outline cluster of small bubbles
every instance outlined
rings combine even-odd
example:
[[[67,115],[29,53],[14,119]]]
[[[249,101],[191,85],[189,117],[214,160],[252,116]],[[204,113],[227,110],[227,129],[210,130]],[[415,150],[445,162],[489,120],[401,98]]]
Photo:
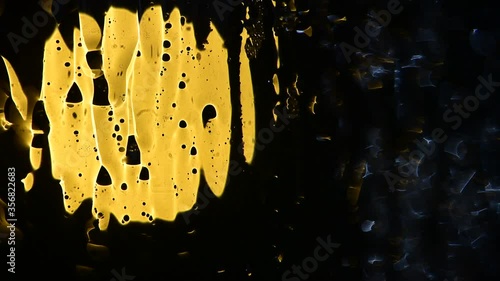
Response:
[[[142,213],[141,211],[141,216],[148,217],[149,221],[153,221],[153,217],[149,214],[143,211]]]

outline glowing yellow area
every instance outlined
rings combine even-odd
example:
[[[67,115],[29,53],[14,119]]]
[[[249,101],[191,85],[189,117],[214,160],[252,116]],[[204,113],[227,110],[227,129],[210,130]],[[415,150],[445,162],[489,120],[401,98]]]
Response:
[[[311,26],[310,26],[304,30],[297,30],[298,33],[306,34],[307,36],[311,37],[312,35],[313,30]]]
[[[93,91],[92,79],[89,75],[88,66],[85,60],[85,51],[80,39],[80,32],[76,28],[74,32],[74,46],[71,50],[64,42],[58,28],[46,42],[44,52],[44,66],[40,99],[44,102],[46,114],[50,122],[50,132],[48,136],[52,163],[52,174],[54,178],[59,179],[64,192],[66,210],[71,213],[79,206],[84,199],[92,197],[92,191],[100,165],[96,158],[98,153],[92,148],[96,147],[91,113],[92,89]],[[83,101],[78,103],[66,103],[66,97],[73,83],[80,89]]]
[[[291,91],[297,95],[300,95],[300,92],[298,88],[297,89],[298,78],[298,74],[295,74],[295,81],[294,81],[289,89],[289,93]]]
[[[79,14],[80,27],[82,34],[82,36],[85,41],[85,45],[87,49],[91,51],[98,50],[99,46],[101,42],[102,32],[98,24],[95,19],[88,15],[83,13]]]
[[[21,86],[18,76],[11,64],[7,59],[1,56],[5,64],[10,84],[10,92],[12,100],[16,108],[19,113],[21,118],[14,118],[13,122],[16,124],[13,127],[16,131],[20,142],[27,147],[30,145],[33,137],[33,133],[30,127],[32,110],[29,109],[29,105],[27,97],[24,90]],[[5,119],[4,113],[0,122],[3,129],[9,128],[12,124]],[[3,105],[5,105],[5,98],[4,100]]]
[[[273,83],[274,89],[276,94],[279,95],[280,89],[278,77],[276,73],[273,76]]]
[[[276,123],[278,120],[278,115],[276,113],[277,108],[280,106],[281,102],[279,101],[278,100],[273,108],[272,112],[273,116],[274,123]]]
[[[45,44],[41,97],[50,123],[49,143],[53,177],[59,180],[64,193],[66,212],[73,213],[85,198],[92,198],[94,215],[98,218],[100,229],[106,229],[111,213],[124,223],[132,221],[148,222],[154,219],[173,220],[178,213],[192,208],[196,200],[201,175],[203,175],[213,193],[220,197],[226,184],[230,152],[231,122],[231,105],[227,54],[223,40],[213,26],[204,50],[197,50],[193,25],[183,19],[177,8],[172,11],[168,20],[164,22],[162,8],[158,4],[144,12],[140,20],[137,14],[118,8],[110,8],[106,14],[104,31],[100,30],[95,20],[80,13],[81,26],[74,30],[74,44],[72,49],[64,43],[59,29],[55,30]],[[253,157],[255,137],[255,118],[252,83],[248,60],[242,45],[240,78],[244,149],[246,161],[250,163]],[[109,105],[93,105],[94,96],[101,93],[94,90],[102,74],[107,82]],[[93,72],[86,60],[87,52],[96,50],[102,53],[102,71]],[[130,139],[135,139],[141,163],[127,163],[127,151]],[[96,184],[100,169],[105,169],[109,174],[112,185]],[[40,166],[41,152],[33,148],[29,155],[34,169]],[[66,102],[70,90],[81,94],[81,102]],[[204,122],[202,113],[210,108],[216,114]],[[27,108],[19,93],[16,102],[20,109]],[[148,171],[148,179],[141,178],[141,171]],[[248,36],[245,31],[242,35],[245,41]]]
[[[6,67],[10,82],[11,97],[23,119],[26,120],[28,115],[28,101],[24,92],[20,84],[18,77],[11,64],[8,60],[2,57]]]
[[[34,178],[33,173],[28,173],[25,178],[20,181],[23,183],[26,192],[30,191],[33,186],[34,180]]]
[[[316,114],[315,109],[315,107],[317,103],[317,96],[313,96],[312,100],[309,106],[309,110],[310,110],[312,114]]]
[[[277,54],[278,54],[276,64],[277,62],[276,67],[279,68],[280,68],[280,64],[279,47],[279,38],[274,29],[273,27],[273,36],[276,48]]]
[[[5,105],[8,97],[7,93],[3,92],[0,88],[0,131],[5,131],[13,124],[9,122],[8,122],[5,115]]]
[[[276,96],[277,95],[279,95],[280,91],[280,89],[278,77],[276,73],[273,76],[273,84]],[[276,113],[275,114],[275,109],[280,105],[280,101],[277,101],[272,111],[273,117],[274,122],[276,123],[278,119],[278,117]]]
[[[241,95],[240,95],[242,107],[242,121],[243,143],[244,144],[243,149],[245,160],[247,163],[251,164],[254,156],[255,138],[255,109],[253,93],[253,88],[250,69],[249,66],[249,60],[245,52],[245,42],[249,37],[245,28],[242,33],[242,41],[240,53],[240,81]]]
[[[135,54],[138,36],[137,14],[121,8],[110,7],[104,21],[104,27],[102,47],[103,72],[105,77],[108,82],[109,92],[109,101],[113,106],[118,108],[125,101],[127,84],[127,80],[129,73],[132,58]],[[151,37],[158,37],[162,32],[160,26],[154,26],[150,25],[148,28],[157,28],[145,31]],[[149,9],[146,13],[150,14]]]
[[[30,162],[34,171],[39,169],[41,164],[42,150],[41,148],[30,147]]]

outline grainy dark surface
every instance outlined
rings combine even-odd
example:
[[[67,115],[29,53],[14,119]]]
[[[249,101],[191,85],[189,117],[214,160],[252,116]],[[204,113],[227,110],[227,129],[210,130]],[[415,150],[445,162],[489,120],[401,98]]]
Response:
[[[88,252],[86,224],[92,217],[90,201],[85,201],[74,215],[68,216],[64,211],[61,189],[50,173],[50,155],[44,152],[42,167],[35,172],[36,180],[30,193],[17,192],[16,207],[19,231],[15,277],[57,280],[112,280],[123,269],[136,280],[428,280],[500,280],[500,229],[499,113],[498,88],[457,126],[442,114],[474,93],[480,76],[500,82],[500,23],[493,1],[401,0],[402,12],[392,16],[386,27],[363,48],[356,44],[356,26],[364,30],[371,11],[387,10],[387,1],[296,1],[297,14],[283,7],[280,0],[274,9],[271,1],[245,1],[244,6],[249,7],[251,16],[246,26],[254,40],[248,50],[254,83],[258,131],[269,126],[272,109],[278,100],[289,105],[284,131],[274,135],[273,141],[258,150],[252,166],[245,165],[236,145],[242,141],[238,107],[233,107],[233,157],[245,171],[232,178],[222,197],[198,203],[204,207],[199,213],[189,215],[189,225],[180,214],[175,222],[156,221],[150,225],[132,223],[124,227],[113,218],[106,233],[95,229],[90,232],[91,243],[107,246],[107,252]],[[45,26],[15,53],[7,37],[10,32],[21,34],[22,18],[32,16],[39,8],[35,1],[0,1],[0,53],[14,65],[23,86],[41,89],[43,43],[55,26],[55,21]],[[165,12],[177,6],[195,28],[199,47],[203,45],[211,20],[219,27],[229,50],[233,104],[239,104],[238,74],[241,22],[244,17],[243,6],[225,13],[222,21],[210,0],[162,1]],[[109,4],[142,11],[151,1],[82,1],[65,4],[56,18],[68,35],[78,23],[77,11],[87,12],[98,20]],[[18,180],[31,171],[28,152],[20,146],[13,129],[0,134],[1,172],[16,166]],[[318,239],[329,237],[340,246],[307,275],[282,275],[314,254]],[[408,176],[404,175],[404,161],[413,150],[425,151],[434,146],[435,151],[417,164],[419,170]],[[426,146],[417,146],[415,141],[431,140],[435,128],[441,128],[448,139],[440,144],[433,142]],[[1,94],[9,91],[7,72],[0,62]],[[359,200],[353,204],[348,199],[351,186],[361,186]],[[281,95],[275,96],[271,81],[275,71],[279,75]],[[347,58],[341,50],[345,43],[360,49]],[[279,37],[280,47],[278,55],[272,38],[273,26]],[[0,262],[5,266],[7,247],[2,241]],[[308,108],[313,96],[318,97],[314,115]],[[37,139],[36,146],[48,151],[46,139]],[[312,38],[297,32],[310,26],[313,30]],[[18,113],[6,104],[5,113],[9,118]],[[297,74],[299,94],[290,90]],[[2,183],[0,197],[6,203],[6,184]],[[14,277],[2,268],[1,281]],[[275,70],[277,55],[282,64]],[[49,130],[42,120],[37,126]]]

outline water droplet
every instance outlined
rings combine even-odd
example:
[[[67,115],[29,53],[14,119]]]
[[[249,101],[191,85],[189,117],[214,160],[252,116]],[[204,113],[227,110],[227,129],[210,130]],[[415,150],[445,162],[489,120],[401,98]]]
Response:
[[[366,220],[361,224],[361,228],[363,232],[369,232],[373,229],[372,228],[375,224],[375,222],[370,220]]]

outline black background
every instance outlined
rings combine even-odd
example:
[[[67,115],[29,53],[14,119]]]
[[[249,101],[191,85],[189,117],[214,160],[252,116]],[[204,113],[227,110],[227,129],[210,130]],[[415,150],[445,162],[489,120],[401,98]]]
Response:
[[[88,242],[85,224],[92,219],[90,200],[85,201],[72,216],[65,214],[61,190],[57,181],[50,177],[50,154],[44,153],[42,167],[35,172],[35,184],[30,192],[17,194],[18,239],[16,276],[72,280],[112,280],[112,270],[135,276],[135,280],[281,280],[284,272],[313,254],[318,237],[329,237],[341,246],[308,277],[312,280],[499,280],[499,192],[480,193],[486,185],[498,186],[498,131],[498,95],[495,91],[456,131],[443,121],[443,112],[452,105],[473,94],[480,74],[499,82],[499,25],[493,1],[400,0],[404,12],[393,16],[382,32],[348,62],[339,47],[342,42],[356,46],[354,27],[365,28],[369,12],[387,9],[387,1],[296,1],[297,10],[310,13],[297,14],[266,1],[243,1],[251,10],[251,19],[245,23],[254,39],[263,38],[261,45],[248,47],[257,55],[251,61],[257,119],[257,132],[268,127],[276,101],[291,104],[285,130],[274,135],[274,140],[257,151],[252,166],[247,166],[236,148],[241,141],[241,123],[237,106],[233,106],[232,157],[245,171],[232,178],[222,197],[213,199],[186,223],[181,215],[173,222],[156,221],[147,225],[132,223],[122,226],[113,218],[107,231],[92,230]],[[58,21],[62,30],[70,31],[77,24],[76,12],[87,12],[99,19],[110,4],[133,9],[146,9],[151,1],[73,1],[63,6],[54,21],[44,27],[15,53],[7,37],[8,32],[21,33],[23,15],[29,18],[40,9],[36,1],[3,1],[3,12],[0,16],[0,54],[9,60],[16,70],[23,86],[40,89],[43,61],[43,44]],[[233,105],[239,105],[238,73],[241,23],[245,13],[242,5],[220,20],[210,0],[161,2],[166,13],[176,5],[195,27],[199,48],[208,34],[210,19],[219,28],[229,51]],[[443,128],[448,136],[463,141],[459,149],[464,157],[454,157],[447,151],[458,143],[451,140],[436,146],[436,152],[421,164],[420,175],[406,178],[392,192],[383,171],[397,172],[396,157],[417,148],[412,140],[430,136],[433,128]],[[14,129],[0,134],[2,171],[15,166],[19,180],[31,170],[27,150],[18,144]],[[353,205],[348,200],[349,186],[361,184],[359,200]],[[10,92],[6,69],[0,65],[0,81],[3,92]],[[107,252],[88,252],[87,242],[107,246]],[[271,80],[274,73],[278,73],[281,95],[275,96]],[[477,171],[461,193],[456,191],[469,171]],[[382,66],[387,71],[379,77],[369,74],[370,66]],[[366,220],[376,221],[372,231],[364,233],[359,226]],[[286,95],[296,76],[300,95]],[[348,18],[346,22],[335,24],[327,19],[329,15]],[[280,46],[278,54],[272,37],[273,27],[279,37]],[[415,55],[423,56],[416,67],[406,67]],[[314,115],[308,108],[313,96],[318,96]],[[295,32],[312,26],[313,37]],[[376,158],[368,147],[374,143],[381,148]],[[373,174],[362,179],[365,161]],[[383,262],[368,263],[373,254],[383,258]],[[422,84],[429,72],[433,87]],[[6,106],[7,119],[18,113]],[[384,85],[372,90],[367,86],[378,81]],[[476,217],[469,213],[484,208],[488,209]],[[331,141],[318,141],[317,136],[331,136]],[[405,253],[408,267],[399,268]],[[38,143],[48,152],[46,138]],[[281,67],[276,69],[276,57],[280,57]],[[189,251],[187,258],[177,253]],[[374,127],[381,132],[375,138]],[[1,244],[2,256],[7,246]],[[0,197],[6,202],[6,191]]]

